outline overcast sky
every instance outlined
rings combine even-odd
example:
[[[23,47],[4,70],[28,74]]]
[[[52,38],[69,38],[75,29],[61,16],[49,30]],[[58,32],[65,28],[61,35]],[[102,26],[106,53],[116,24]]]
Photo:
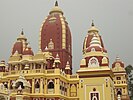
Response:
[[[79,69],[80,60],[82,59],[82,49],[83,41],[86,35],[87,35],[87,31],[91,24],[91,21],[94,20],[95,26],[97,26],[100,30],[99,34],[101,35],[104,42],[105,47],[108,51],[108,53],[110,60],[110,66],[115,59],[118,54],[125,64],[126,65],[131,64],[132,66],[133,62],[133,41],[132,43],[133,35],[133,0],[58,0],[59,4],[63,11],[68,23],[71,30],[73,42],[73,66],[74,72],[78,69]],[[7,62],[11,53],[13,44],[23,28],[25,34],[35,54],[38,50],[38,45],[39,33],[40,27],[44,19],[48,14],[50,10],[54,5],[55,0],[0,0],[0,60],[1,60],[5,59]]]

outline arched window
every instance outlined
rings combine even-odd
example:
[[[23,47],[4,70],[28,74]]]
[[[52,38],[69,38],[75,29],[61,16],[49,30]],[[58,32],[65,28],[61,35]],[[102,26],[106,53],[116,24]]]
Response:
[[[99,100],[100,99],[100,95],[99,91],[96,91],[96,87],[95,89],[94,87],[92,92],[90,92],[90,99],[88,100]]]
[[[122,95],[121,91],[119,91],[118,90],[117,95]]]
[[[96,92],[90,92],[90,100],[99,100],[99,95],[100,97],[99,92],[95,91]]]
[[[95,57],[91,57],[93,58],[90,58],[88,65],[88,67],[99,67],[99,63],[97,58]]]
[[[92,100],[98,100],[96,96],[93,96]]]
[[[7,90],[8,86],[8,85],[5,81],[4,86]]]
[[[48,84],[48,89],[54,89],[54,84],[52,80],[50,80]]]
[[[20,81],[15,84],[15,88],[18,89],[21,84],[22,89],[24,89],[24,87],[23,82]]]
[[[40,85],[37,79],[35,86],[35,88],[40,88]]]
[[[72,84],[70,90],[71,93],[70,96],[73,97],[77,96],[77,89],[75,84]]]
[[[105,57],[103,57],[102,60],[102,64],[107,64],[108,63],[108,59]]]
[[[91,51],[94,52],[95,52],[95,48],[91,48]]]

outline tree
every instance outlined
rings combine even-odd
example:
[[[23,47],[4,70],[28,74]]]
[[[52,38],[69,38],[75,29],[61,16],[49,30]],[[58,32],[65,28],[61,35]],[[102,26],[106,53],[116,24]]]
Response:
[[[128,65],[125,69],[127,74],[130,74],[131,72],[132,69],[133,71],[133,67],[130,65]]]
[[[133,100],[133,72],[132,74],[133,67],[130,65],[128,65],[125,69],[128,76],[128,90],[130,91],[130,95],[129,93],[131,100]]]

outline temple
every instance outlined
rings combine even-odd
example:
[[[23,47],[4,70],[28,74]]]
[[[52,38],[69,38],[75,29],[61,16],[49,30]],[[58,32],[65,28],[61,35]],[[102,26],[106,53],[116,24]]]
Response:
[[[92,23],[86,32],[86,36],[83,43],[83,48],[80,50],[83,52],[81,61],[79,66],[79,70],[74,75],[72,72],[73,67],[72,66],[72,37],[70,29],[63,12],[59,6],[56,0],[54,7],[50,11],[48,16],[44,20],[41,26],[39,34],[39,39],[38,52],[34,53],[31,46],[27,41],[26,34],[22,31],[18,37],[13,45],[11,50],[12,50],[7,64],[3,59],[0,63],[0,96],[2,96],[7,100],[67,100],[130,100],[128,95],[127,76],[124,68],[124,64],[118,56],[112,65],[110,67],[108,54],[103,42],[99,29],[95,26],[93,21]]]

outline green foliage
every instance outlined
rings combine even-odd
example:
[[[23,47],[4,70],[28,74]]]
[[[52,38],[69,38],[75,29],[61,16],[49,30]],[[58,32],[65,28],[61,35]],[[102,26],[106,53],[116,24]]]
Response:
[[[130,74],[131,72],[132,69],[133,71],[133,67],[130,65],[128,65],[125,69],[127,74]]]
[[[131,81],[133,81],[133,80],[131,73],[132,69],[133,71],[133,67],[130,65],[128,65],[125,69],[128,76],[129,76],[128,83],[128,90],[132,92],[131,93],[130,96],[131,100],[133,100],[133,85]]]

